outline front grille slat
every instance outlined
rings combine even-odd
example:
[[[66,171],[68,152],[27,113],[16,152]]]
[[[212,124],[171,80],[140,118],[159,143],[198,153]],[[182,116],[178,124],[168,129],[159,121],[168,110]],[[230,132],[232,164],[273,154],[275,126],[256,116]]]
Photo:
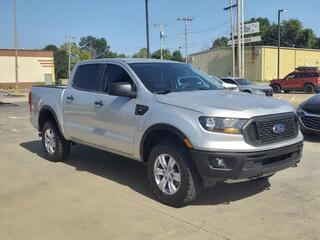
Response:
[[[298,122],[296,114],[292,113],[286,114],[278,114],[252,118],[249,123],[245,125],[242,132],[246,141],[250,144],[255,146],[260,145],[278,142],[292,138],[296,137],[298,133]],[[281,124],[285,127],[285,131],[281,133],[275,133],[272,128],[277,124]]]
[[[317,130],[320,130],[320,117],[312,116],[301,116],[301,120],[306,127],[309,128]]]

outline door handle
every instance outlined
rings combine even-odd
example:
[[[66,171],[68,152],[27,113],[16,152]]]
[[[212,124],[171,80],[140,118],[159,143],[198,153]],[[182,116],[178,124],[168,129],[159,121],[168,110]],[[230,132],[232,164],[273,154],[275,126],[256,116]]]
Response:
[[[98,101],[96,101],[94,102],[95,106],[99,108],[103,106],[103,102],[100,100]]]
[[[68,96],[66,97],[68,98],[66,98],[68,102],[72,102],[74,99],[72,95]]]

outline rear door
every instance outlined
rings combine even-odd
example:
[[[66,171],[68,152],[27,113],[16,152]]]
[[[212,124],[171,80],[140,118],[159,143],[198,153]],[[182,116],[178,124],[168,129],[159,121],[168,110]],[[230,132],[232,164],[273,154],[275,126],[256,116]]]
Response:
[[[136,98],[132,98],[120,96],[112,96],[107,93],[108,89],[108,85],[112,82],[128,82],[137,89],[133,79],[123,66],[113,63],[108,63],[105,68],[105,72],[102,84],[102,88],[100,93],[93,96],[95,97],[94,101],[100,103],[100,105],[95,107],[93,113],[93,118],[92,122],[94,125],[95,143],[107,148],[128,154],[134,154],[134,142],[136,129],[135,118]]]
[[[71,138],[75,140],[79,140],[90,143],[94,143],[96,132],[95,125],[93,121],[96,107],[95,102],[99,95],[105,64],[93,63],[87,64],[79,65],[77,69],[72,83],[66,88],[63,98],[64,123],[66,134]]]

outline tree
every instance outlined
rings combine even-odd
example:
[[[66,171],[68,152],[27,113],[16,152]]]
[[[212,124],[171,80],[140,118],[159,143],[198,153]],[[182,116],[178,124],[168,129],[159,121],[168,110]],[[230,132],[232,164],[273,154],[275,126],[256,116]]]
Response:
[[[212,47],[213,48],[223,47],[227,46],[227,43],[229,39],[226,37],[222,37],[218,38],[213,42]]]
[[[70,44],[70,50],[71,55],[70,60],[71,70],[73,69],[74,65],[81,61],[92,59],[92,56],[90,52],[86,50],[81,49],[76,43],[73,42],[71,43],[65,43],[60,46],[60,49],[65,51],[65,52],[69,53],[69,44]]]
[[[68,55],[66,51],[62,49],[59,49],[56,45],[50,44],[45,47],[44,50],[48,50],[53,51],[54,55],[55,74],[56,81],[57,83],[59,79],[63,78],[67,78],[68,72]]]
[[[306,48],[317,48],[317,39],[313,31],[314,30],[308,29],[303,29],[299,35],[297,41],[298,46],[300,46]]]
[[[172,57],[171,53],[169,49],[163,49],[163,59],[168,60],[170,60]],[[159,49],[157,50],[156,51],[152,53],[151,58],[160,59],[161,57],[161,50]]]
[[[184,57],[183,59],[182,54],[180,50],[177,50],[173,51],[172,55],[171,60],[177,61],[184,62]]]
[[[89,35],[90,36],[82,37],[80,40],[79,45],[81,49],[90,52],[93,59],[100,58],[101,58],[109,51],[110,47],[107,42],[105,38],[99,38],[99,39]]]
[[[147,58],[147,49],[145,48],[141,48],[138,52],[132,55],[133,58]]]

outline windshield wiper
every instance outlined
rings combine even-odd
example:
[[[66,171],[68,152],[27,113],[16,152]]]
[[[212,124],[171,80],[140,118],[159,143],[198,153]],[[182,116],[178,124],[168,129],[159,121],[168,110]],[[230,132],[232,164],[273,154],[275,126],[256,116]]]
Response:
[[[167,94],[172,92],[172,90],[168,90],[170,89],[166,90],[159,90],[154,92],[154,93],[159,94]]]

